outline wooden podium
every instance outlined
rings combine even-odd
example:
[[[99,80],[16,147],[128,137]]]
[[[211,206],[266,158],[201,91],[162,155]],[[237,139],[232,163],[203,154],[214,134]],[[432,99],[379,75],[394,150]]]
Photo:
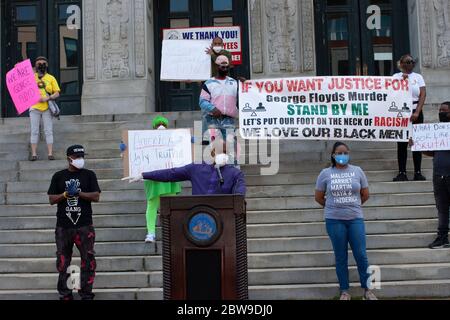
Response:
[[[161,216],[163,248],[163,287],[165,300],[244,300],[248,298],[247,246],[245,197],[238,195],[223,195],[219,196],[161,197]]]

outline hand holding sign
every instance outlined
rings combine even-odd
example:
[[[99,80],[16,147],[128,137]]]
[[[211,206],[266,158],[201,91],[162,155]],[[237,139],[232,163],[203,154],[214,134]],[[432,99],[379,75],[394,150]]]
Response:
[[[36,82],[34,72],[32,68],[30,60],[29,59],[15,65],[15,67],[7,73],[6,78],[7,87],[16,108],[19,115],[26,111],[32,106],[40,101],[41,97],[39,89]]]

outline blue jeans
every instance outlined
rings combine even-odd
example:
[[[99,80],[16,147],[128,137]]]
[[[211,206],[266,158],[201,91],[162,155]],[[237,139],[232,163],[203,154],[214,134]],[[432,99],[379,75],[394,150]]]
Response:
[[[341,292],[349,289],[348,255],[348,244],[349,242],[357,265],[361,287],[367,290],[368,286],[367,281],[370,275],[367,273],[369,265],[366,250],[366,238],[364,220],[362,219],[356,219],[347,221],[343,220],[326,219],[326,229],[331,240],[335,256],[336,270]]]
[[[202,129],[203,139],[205,134],[205,133],[208,129],[212,128],[221,130],[223,140],[226,140],[227,136],[227,130],[233,130],[228,132],[230,134],[235,135],[235,127],[236,129],[235,119],[231,117],[225,116],[221,118],[216,118],[206,113],[205,112],[202,116]]]

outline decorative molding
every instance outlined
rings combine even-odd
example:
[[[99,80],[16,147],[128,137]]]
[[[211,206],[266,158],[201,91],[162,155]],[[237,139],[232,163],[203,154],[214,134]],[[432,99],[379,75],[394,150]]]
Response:
[[[267,43],[269,68],[272,73],[293,73],[299,71],[298,64],[298,49],[297,45],[299,40],[298,15],[298,0],[273,0],[269,1],[265,0],[265,13],[267,20],[267,24],[266,28],[268,37]]]
[[[146,76],[146,54],[145,47],[146,45],[145,28],[146,7],[145,6],[144,0],[134,0],[134,13],[135,15],[134,20],[134,24],[135,32],[134,30],[135,54],[135,63],[136,77],[142,78]]]
[[[435,69],[450,68],[450,0],[419,0],[419,15],[420,35],[422,62],[422,66]]]
[[[261,4],[262,0],[251,0],[250,7],[250,23],[251,35],[252,69],[252,73],[263,73],[263,54],[262,31],[262,25],[261,21],[262,17]]]
[[[86,79],[91,80],[96,79],[95,46],[95,32],[96,10],[96,0],[84,0],[83,3],[84,14],[83,19],[83,34],[85,53],[84,59],[85,69],[85,73]]]
[[[105,14],[100,19],[102,26],[102,38],[103,42],[102,51],[102,75],[107,79],[119,78],[124,79],[129,78],[130,74],[129,63],[129,47],[128,43],[129,39],[128,33],[129,25],[129,18],[127,10],[124,7],[122,0],[107,0],[105,6]]]
[[[313,14],[314,16],[313,7],[313,0],[301,0],[301,17],[302,37],[302,41],[301,45],[303,56],[303,62],[302,71],[315,71],[315,58],[314,35],[314,31],[315,33]]]

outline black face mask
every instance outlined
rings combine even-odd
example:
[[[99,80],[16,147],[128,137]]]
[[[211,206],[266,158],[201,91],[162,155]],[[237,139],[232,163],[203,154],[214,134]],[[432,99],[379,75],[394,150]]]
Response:
[[[439,114],[439,118],[440,122],[450,122],[450,119],[448,115],[449,115],[449,112],[440,112]]]
[[[219,68],[218,70],[218,74],[222,77],[223,77],[227,76],[229,72],[229,68]]]
[[[40,73],[45,74],[47,71],[47,65],[43,64],[39,64],[38,66],[37,64],[37,69]]]

